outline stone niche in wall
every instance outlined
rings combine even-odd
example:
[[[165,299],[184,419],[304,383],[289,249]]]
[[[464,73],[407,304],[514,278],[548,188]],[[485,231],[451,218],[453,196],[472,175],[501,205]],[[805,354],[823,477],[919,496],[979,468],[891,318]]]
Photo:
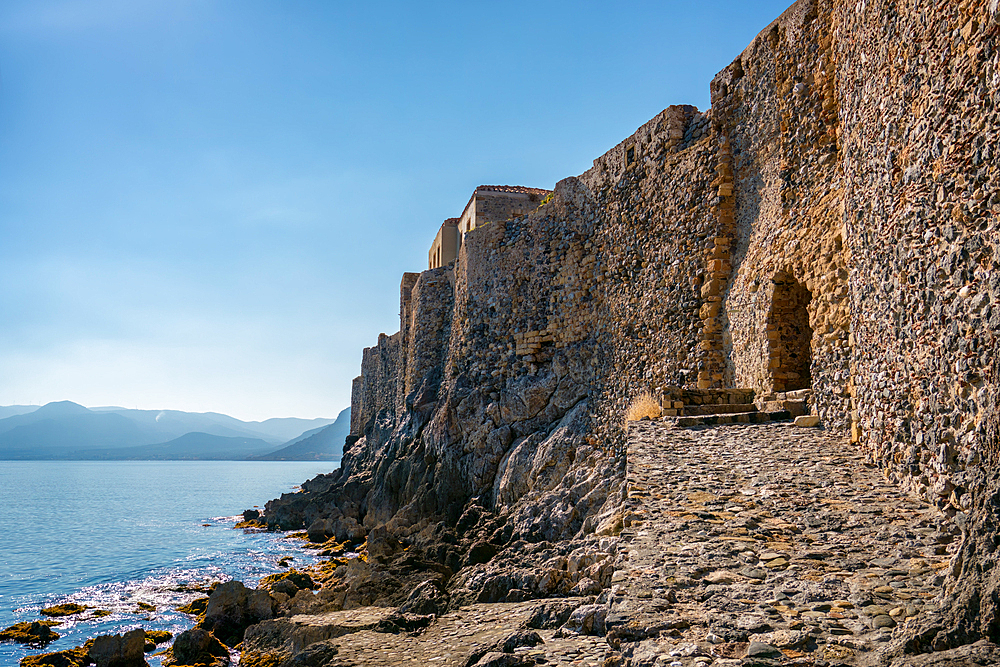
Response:
[[[811,292],[788,271],[778,271],[772,279],[773,291],[770,308],[767,316],[768,368],[772,391],[781,392],[809,388],[812,384],[811,373],[812,343],[813,331],[810,325],[808,307],[812,299]]]

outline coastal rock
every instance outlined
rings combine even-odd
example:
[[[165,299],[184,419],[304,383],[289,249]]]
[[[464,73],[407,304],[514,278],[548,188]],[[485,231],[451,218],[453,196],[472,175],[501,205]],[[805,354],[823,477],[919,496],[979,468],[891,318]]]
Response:
[[[197,598],[186,604],[176,608],[176,610],[182,613],[193,615],[200,619],[203,618],[208,605],[209,597],[205,597],[203,598]]]
[[[512,633],[502,640],[497,646],[500,651],[506,653],[513,653],[517,648],[533,647],[543,643],[543,640],[536,631],[525,630]]]
[[[1000,664],[1000,646],[987,640],[981,640],[957,648],[919,655],[912,655],[896,658],[890,663],[890,667],[977,667]]]
[[[209,597],[204,618],[199,622],[198,627],[211,633],[224,643],[231,646],[242,641],[244,631],[248,626],[273,617],[273,600],[266,591],[247,589],[240,581],[230,581],[218,585]]]
[[[230,663],[230,657],[228,649],[210,632],[196,627],[179,634],[170,649],[169,655],[164,661],[164,665],[181,667],[186,666],[227,667]]]
[[[403,550],[403,546],[396,537],[389,533],[385,526],[379,526],[372,530],[368,535],[366,539],[368,560],[371,562],[378,562],[385,563],[392,559],[392,557]]]
[[[339,652],[338,646],[333,640],[312,643],[304,648],[291,659],[279,663],[279,667],[325,667],[332,662]],[[243,663],[247,667],[257,667],[258,663],[252,661]],[[260,667],[273,667],[274,663],[270,662],[260,665]]]
[[[447,609],[448,603],[448,597],[440,588],[436,581],[428,580],[416,586],[399,609],[400,613],[409,614],[434,614],[439,615]]]
[[[602,589],[601,585],[589,578],[585,577],[580,579],[574,587],[570,591],[570,595],[577,596],[584,596],[597,595],[601,593]]]
[[[0,632],[0,641],[11,641],[26,644],[44,646],[58,639],[59,635],[50,626],[59,623],[52,621],[32,621],[16,623]]]
[[[309,574],[295,570],[290,570],[286,572],[269,575],[261,579],[258,588],[274,591],[281,592],[291,596],[301,589],[313,589],[319,587]]]
[[[168,631],[157,631],[145,630],[145,642],[144,651],[147,653],[154,651],[158,645],[169,641],[173,638],[173,634]]]
[[[526,627],[539,630],[546,629],[554,629],[566,624],[574,610],[581,606],[582,600],[569,601],[555,600],[540,604],[532,608],[530,615],[526,622]]]
[[[89,659],[98,667],[149,667],[144,657],[146,634],[142,629],[136,629],[121,635],[105,635],[94,638],[90,644],[88,652]]]
[[[565,624],[564,628],[569,631],[589,635],[604,635],[606,631],[606,626],[605,622],[607,617],[608,609],[607,605],[598,605],[583,605],[574,610]]]
[[[301,615],[264,621],[248,628],[241,646],[241,664],[261,664],[268,662],[283,664],[298,654],[307,646],[349,634],[375,629],[381,624],[389,622],[397,613],[395,609],[371,607],[365,607],[360,609],[333,612],[317,615]]]
[[[43,615],[51,617],[60,617],[74,615],[81,613],[90,608],[88,606],[75,603],[65,603],[45,608],[39,612]]]
[[[21,659],[20,663],[20,667],[85,667],[91,663],[86,647],[77,647],[73,649],[41,654],[29,655]]]

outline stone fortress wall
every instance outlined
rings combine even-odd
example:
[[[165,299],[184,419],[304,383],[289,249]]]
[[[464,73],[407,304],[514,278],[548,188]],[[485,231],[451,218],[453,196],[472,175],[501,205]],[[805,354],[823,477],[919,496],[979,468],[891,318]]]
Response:
[[[526,214],[496,215],[494,223],[468,230],[453,263],[403,278],[400,332],[366,350],[352,400],[352,434],[370,438],[422,410],[431,424],[423,446],[440,458],[450,446],[468,497],[482,496],[498,507],[530,495],[534,482],[509,474],[527,442],[536,446],[577,406],[586,406],[586,436],[568,456],[577,462],[622,456],[622,415],[639,392],[667,395],[675,388],[752,388],[760,401],[810,386],[811,406],[826,428],[850,430],[857,445],[894,480],[951,514],[971,512],[996,468],[1000,425],[997,337],[1000,332],[1000,176],[997,169],[1000,12],[994,2],[915,0],[900,2],[799,0],[769,26],[711,84],[712,110],[672,105],[596,161],[587,173],[558,182],[551,200]],[[568,497],[582,518],[595,504]],[[583,532],[601,528],[581,518]]]
[[[807,387],[814,390],[814,409],[829,428],[853,427],[857,441],[888,465],[890,444],[903,437],[956,473],[970,457],[969,442],[987,419],[991,383],[996,277],[992,255],[996,237],[990,133],[995,118],[983,106],[997,73],[983,46],[997,17],[979,2],[951,11],[934,4],[924,25],[907,26],[928,54],[881,54],[872,31],[848,6],[817,0],[797,3],[766,29],[711,84],[713,108],[705,114],[690,106],[670,107],[596,161],[592,169],[557,190],[562,199],[525,216],[498,199],[502,211],[484,213],[492,198],[473,195],[465,211],[498,223],[469,230],[454,267],[456,311],[429,300],[404,313],[403,330],[423,330],[430,340],[409,336],[405,345],[446,345],[430,357],[494,391],[566,353],[587,356],[588,393],[599,397],[595,412],[612,419],[639,390],[661,391],[672,386],[753,388],[760,395]],[[899,472],[949,501],[959,501],[963,490],[941,466],[909,448]],[[365,353],[361,383],[369,395],[384,384],[387,358],[411,354],[392,336]],[[906,165],[845,157],[845,144],[850,151],[905,153]],[[965,67],[947,75],[936,73],[937,64],[954,59]],[[891,71],[907,92],[873,83]],[[404,281],[404,292],[433,280],[433,272]],[[874,75],[873,60],[905,62]],[[900,117],[889,138],[882,120],[891,112]],[[357,433],[373,413],[355,408]],[[433,309],[437,330],[423,322],[422,307]],[[945,21],[957,38],[933,36]],[[939,347],[961,356],[945,363]],[[851,114],[850,132],[844,135],[844,109]],[[447,288],[433,292],[450,305]],[[414,382],[414,371],[397,371]],[[883,14],[871,6],[873,22]]]

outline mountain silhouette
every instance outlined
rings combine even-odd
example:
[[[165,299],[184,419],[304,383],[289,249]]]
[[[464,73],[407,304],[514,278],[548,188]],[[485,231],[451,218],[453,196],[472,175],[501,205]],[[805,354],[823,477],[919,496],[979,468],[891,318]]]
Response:
[[[334,423],[321,428],[308,431],[278,450],[262,456],[255,456],[254,460],[341,460],[345,440],[350,431],[350,408],[346,408],[338,416]]]
[[[243,460],[253,455],[273,449],[273,445],[261,439],[237,437],[227,437],[197,432],[191,432],[168,442],[132,447],[124,447],[108,449],[73,451],[73,459],[96,460]]]
[[[260,422],[246,422],[218,413],[192,413],[169,410],[135,410],[116,407],[87,408],[71,401],[56,401],[40,407],[18,406],[14,415],[0,419],[0,459],[72,459],[84,455],[88,458],[142,458],[143,451],[151,458],[186,458],[241,459],[266,453],[317,431],[335,421],[330,419],[273,418]],[[110,451],[124,448],[135,450],[112,455]],[[140,451],[134,449],[148,446],[153,448]]]

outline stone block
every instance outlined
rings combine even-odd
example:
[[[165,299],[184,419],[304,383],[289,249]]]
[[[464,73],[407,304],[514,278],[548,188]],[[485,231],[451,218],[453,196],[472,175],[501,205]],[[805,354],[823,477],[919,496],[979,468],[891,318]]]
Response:
[[[808,428],[818,426],[820,420],[817,415],[802,415],[795,418],[794,423],[796,427]]]

